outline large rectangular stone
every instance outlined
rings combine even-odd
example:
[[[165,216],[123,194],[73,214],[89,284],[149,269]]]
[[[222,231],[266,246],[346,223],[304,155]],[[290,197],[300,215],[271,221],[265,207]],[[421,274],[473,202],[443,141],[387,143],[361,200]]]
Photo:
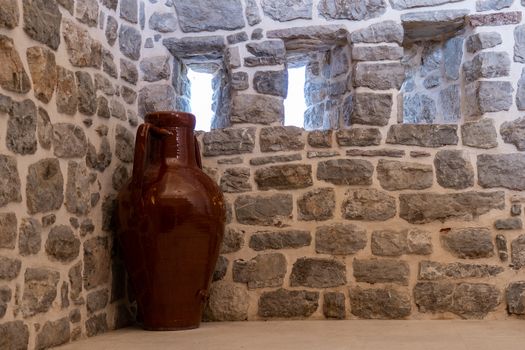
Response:
[[[203,139],[203,155],[207,156],[230,155],[234,154],[251,153],[255,145],[255,136],[256,128],[252,127],[247,128],[229,129],[218,129],[204,134]]]
[[[478,177],[478,181],[479,185],[485,188],[503,187],[514,190],[525,190],[525,154],[519,153],[513,153],[511,154],[486,154],[478,155],[477,161]]]
[[[259,190],[280,189],[278,190],[289,189],[296,189],[309,187],[313,185],[312,174],[312,166],[309,164],[287,164],[283,165],[276,165],[256,170],[255,175],[255,181],[257,184]]]
[[[271,124],[275,122],[282,123],[284,119],[284,107],[283,100],[279,98],[269,96],[254,94],[236,94],[232,100],[232,106],[230,119],[231,123]]]
[[[482,192],[471,191],[467,192],[442,194],[429,192],[425,193],[408,193],[400,194],[399,198],[400,202],[400,217],[411,223],[420,224],[439,220],[443,222],[449,220],[463,220],[470,221],[488,212],[493,209],[504,209],[505,205],[505,194],[503,191],[487,192]]]
[[[283,222],[291,218],[293,209],[293,202],[292,195],[288,194],[273,194],[275,195],[263,196],[257,196],[245,195],[237,197],[234,203],[235,210],[237,221],[242,224],[268,226],[283,226]]]
[[[392,125],[388,131],[386,143],[418,146],[425,147],[439,147],[447,145],[457,145],[458,141],[457,130],[457,125],[437,124],[398,124],[396,125]]]
[[[355,65],[354,82],[354,87],[366,87],[376,90],[401,89],[400,88],[405,78],[405,71],[403,66],[399,62],[391,63],[376,63],[360,62]]]

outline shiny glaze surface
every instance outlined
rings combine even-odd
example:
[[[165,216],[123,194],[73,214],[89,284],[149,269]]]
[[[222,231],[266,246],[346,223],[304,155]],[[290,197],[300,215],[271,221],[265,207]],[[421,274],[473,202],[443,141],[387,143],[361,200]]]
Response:
[[[201,169],[200,156],[193,132],[195,120],[192,114],[173,112],[157,112],[146,116],[146,123],[141,125],[137,133],[133,177],[119,194],[118,217],[118,234],[123,252],[125,264],[135,291],[139,312],[144,328],[154,330],[170,330],[195,328],[199,325],[214,267],[217,260],[224,231],[225,214],[223,197],[218,187]]]

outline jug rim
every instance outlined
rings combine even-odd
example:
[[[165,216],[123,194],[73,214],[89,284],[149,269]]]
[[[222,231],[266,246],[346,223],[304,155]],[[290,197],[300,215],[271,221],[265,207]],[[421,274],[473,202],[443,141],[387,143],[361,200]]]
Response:
[[[151,112],[147,113],[144,119],[146,123],[147,122],[159,127],[187,127],[193,129],[195,128],[196,119],[194,115],[190,113],[186,112],[178,111],[158,111],[156,112]]]

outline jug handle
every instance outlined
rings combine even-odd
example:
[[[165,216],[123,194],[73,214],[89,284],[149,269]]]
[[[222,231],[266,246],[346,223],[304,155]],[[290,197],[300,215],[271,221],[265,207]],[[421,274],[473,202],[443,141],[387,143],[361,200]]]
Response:
[[[137,131],[135,147],[132,183],[136,190],[135,193],[141,196],[144,173],[149,154],[149,150],[148,147],[151,133],[161,136],[165,136],[172,135],[172,133],[165,129],[159,128],[149,123],[145,123],[140,125]]]
[[[196,161],[198,166],[202,171],[202,162],[200,150],[200,147],[196,136],[194,136],[195,153]]]

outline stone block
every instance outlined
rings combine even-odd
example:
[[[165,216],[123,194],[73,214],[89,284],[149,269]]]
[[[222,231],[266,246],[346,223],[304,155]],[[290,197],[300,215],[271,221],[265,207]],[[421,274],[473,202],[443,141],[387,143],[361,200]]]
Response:
[[[345,285],[347,281],[346,278],[346,269],[345,264],[337,260],[318,258],[310,258],[305,257],[297,259],[293,266],[290,278],[290,286],[295,287],[303,286],[313,288],[327,288]]]
[[[283,226],[283,221],[287,221],[292,215],[293,205],[292,196],[288,194],[274,194],[267,196],[258,196],[244,195],[237,197],[234,204],[237,220],[240,224],[270,226]]]
[[[394,42],[398,44],[402,44],[404,35],[404,31],[402,26],[398,23],[389,19],[388,21],[385,21],[372,24],[366,28],[357,30],[351,33],[349,42],[350,41],[354,43],[373,43]]]
[[[302,135],[302,129],[294,126],[278,126],[274,127],[261,128],[259,139],[260,147],[262,152],[275,152],[280,151],[303,150],[305,145]]]
[[[421,280],[433,281],[432,280],[456,279],[475,278],[482,278],[495,277],[504,271],[503,267],[495,265],[479,264],[469,264],[457,262],[451,263],[443,263],[424,260],[419,263],[419,271],[418,278]]]
[[[276,122],[282,123],[284,119],[284,105],[282,100],[276,97],[253,94],[246,94],[242,95],[238,94],[233,97],[231,111],[230,121],[235,124],[236,123],[270,124]]]
[[[466,61],[463,65],[463,70],[466,81],[471,82],[484,78],[489,78],[504,77],[509,75],[511,62],[507,52],[480,52],[470,61]]]
[[[488,112],[492,112],[505,111],[509,110],[513,103],[512,98],[514,90],[511,83],[506,81],[477,81],[469,84],[465,87],[466,101],[470,115],[471,116],[478,116]]]
[[[407,286],[408,284],[409,274],[410,270],[407,262],[390,259],[354,259],[352,264],[353,268],[353,274],[357,282],[364,282],[373,284],[378,283],[393,283]]]
[[[251,191],[250,176],[250,168],[230,168],[226,169],[220,180],[220,187],[223,192],[232,193]]]
[[[484,118],[479,121],[464,123],[461,127],[461,133],[463,145],[476,148],[487,149],[493,148],[498,146],[496,129],[494,125],[494,120],[489,118]],[[510,125],[504,123],[500,130],[504,139],[509,136],[504,136],[504,134],[508,135],[503,125]]]
[[[475,53],[482,50],[494,47],[501,44],[502,40],[501,35],[497,32],[481,32],[472,35],[467,38],[466,43],[466,48],[467,52],[471,53]]]
[[[382,126],[387,125],[391,115],[393,103],[392,94],[379,94],[363,92],[364,93],[356,93],[354,97],[354,107],[349,121],[353,124],[358,124]]]
[[[476,227],[471,227],[469,228],[459,228],[446,231],[442,231],[440,237],[443,247],[457,257],[467,259],[487,258],[493,256],[494,250],[493,238],[491,232],[488,228]]]
[[[437,181],[441,186],[446,188],[463,189],[474,186],[474,170],[465,153],[459,150],[441,150],[436,153],[434,160],[434,166],[436,170],[436,175]]]
[[[298,220],[313,221],[311,220],[320,221],[327,220],[333,218],[335,207],[335,192],[333,188],[319,188],[303,194],[297,201],[298,215]]]
[[[378,288],[368,288],[354,287],[349,289],[350,307],[352,314],[360,318],[367,319],[402,319],[408,317],[411,312],[411,299],[409,293],[403,290],[392,287]]]
[[[371,163],[365,160],[355,159],[338,159],[336,160],[330,160],[319,162],[317,169],[317,179],[325,181],[338,185],[372,185],[373,166]]]
[[[293,249],[310,246],[311,240],[311,236],[308,231],[296,230],[285,230],[281,231],[258,231],[250,237],[249,246],[252,250],[259,251],[271,249]]]
[[[377,167],[377,176],[382,188],[389,190],[418,189],[423,189],[431,187],[433,182],[433,170],[431,165],[411,162],[405,162],[381,159],[379,159]]]
[[[57,285],[60,277],[59,272],[53,270],[42,268],[27,268],[24,275],[24,290],[22,298],[21,310],[24,317],[29,317],[41,313],[47,312],[51,307],[57,295]]]
[[[245,288],[235,283],[224,281],[219,281],[212,284],[210,288],[210,297],[204,314],[206,318],[212,321],[242,321],[247,319],[249,303],[248,293]]]
[[[353,224],[343,224],[337,223],[318,227],[315,234],[315,249],[317,253],[322,253],[334,255],[341,255],[354,254],[365,248],[367,241],[366,229]]]
[[[403,193],[399,195],[400,207],[400,217],[411,223],[427,223],[438,220],[444,222],[448,220],[456,220],[471,221],[493,209],[503,209],[505,204],[505,195],[503,191],[485,192],[470,191],[456,193],[440,194],[431,192],[423,193]]]
[[[309,187],[313,185],[312,172],[312,167],[308,164],[287,164],[283,165],[275,165],[255,170],[254,180],[257,184],[259,190],[263,190],[276,189],[280,190],[289,189],[296,189]]]
[[[525,169],[525,155],[517,153],[512,153],[510,154],[486,154],[478,155],[477,161],[478,179],[478,184],[483,187],[486,188],[502,187],[515,190],[521,190],[525,189],[525,174],[523,170]]]
[[[355,65],[354,80],[354,87],[366,87],[377,90],[400,89],[405,77],[405,71],[403,66],[399,63],[377,63],[359,62]]]
[[[323,314],[326,318],[331,319],[346,319],[345,295],[343,293],[333,292],[328,292],[323,294]]]
[[[270,253],[268,254],[260,254],[253,258],[247,261],[243,260],[235,260],[233,263],[233,268],[232,273],[234,282],[247,283],[248,289],[252,289],[270,287],[278,287],[283,285],[283,282],[286,271],[287,262],[283,254],[277,253]]]
[[[406,124],[398,124],[390,126],[387,136],[386,143],[408,145],[426,147],[439,147],[447,145],[456,145],[458,142],[457,129],[457,125],[438,124],[422,125]]]
[[[381,16],[386,12],[387,6],[387,2],[384,0],[366,0],[356,3],[347,0],[343,1],[329,0],[321,0],[318,6],[319,15],[329,20],[340,19],[344,19],[354,21],[358,21],[365,20]]]
[[[422,11],[406,13],[401,15],[401,20],[404,30],[405,38],[412,41],[425,40],[429,40],[445,37],[450,37],[456,35],[465,25],[465,17],[469,11],[464,9],[451,9],[447,10]]]
[[[209,156],[227,155],[249,153],[253,151],[255,144],[255,134],[256,128],[251,127],[249,128],[227,129],[219,129],[204,133],[203,140],[203,156]]]
[[[391,196],[386,192],[373,189],[356,189],[356,190],[347,190],[342,206],[342,214],[343,218],[350,220],[379,221],[384,221],[396,216],[396,202],[395,197]]]
[[[279,289],[274,291],[263,292],[258,303],[258,316],[266,318],[274,317],[287,318],[298,317],[305,318],[311,316],[317,309],[319,305],[319,292],[303,290],[292,290]]]

